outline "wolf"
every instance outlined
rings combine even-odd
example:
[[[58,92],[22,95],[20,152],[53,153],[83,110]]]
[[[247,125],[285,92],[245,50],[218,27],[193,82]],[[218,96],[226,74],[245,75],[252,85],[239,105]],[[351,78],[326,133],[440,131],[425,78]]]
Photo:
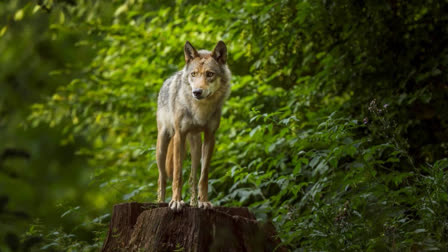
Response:
[[[223,104],[230,94],[230,85],[231,73],[227,64],[227,47],[223,41],[219,41],[211,52],[206,50],[197,50],[187,40],[184,46],[185,67],[166,80],[161,87],[158,98],[157,117],[158,137],[157,135],[156,158],[159,173],[158,182],[158,202],[165,202],[167,176],[172,178],[172,198],[168,205],[172,210],[177,211],[182,210],[184,203],[181,198],[182,186],[182,165],[186,150],[186,140],[189,144],[191,156],[191,171],[189,181],[191,189],[190,205],[206,209],[214,207],[208,200],[208,176],[210,163],[215,143],[215,133],[219,126]],[[199,194],[197,196],[197,170],[201,164],[201,172],[198,186]],[[203,132],[203,144],[201,134]]]

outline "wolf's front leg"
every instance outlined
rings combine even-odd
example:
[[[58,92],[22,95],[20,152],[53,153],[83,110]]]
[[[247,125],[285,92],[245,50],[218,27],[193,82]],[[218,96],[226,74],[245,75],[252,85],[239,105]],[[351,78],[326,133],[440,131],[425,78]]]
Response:
[[[181,133],[182,132],[177,131],[173,138],[173,157],[174,165],[173,174],[172,191],[173,189],[172,199],[169,204],[169,206],[172,210],[177,211],[181,210],[184,205],[184,203],[181,198],[182,186],[182,163],[185,150],[185,141],[186,135]]]
[[[204,133],[204,143],[202,147],[202,163],[201,174],[199,184],[199,200],[198,204],[200,208],[212,208],[213,206],[208,200],[208,176],[210,163],[214,148],[215,142],[215,138],[214,133],[206,131]]]
[[[190,133],[187,138],[189,143],[191,155],[191,171],[189,180],[190,192],[191,196],[190,201],[190,205],[194,207],[198,207],[197,192],[197,172],[200,164],[201,154],[201,134],[199,133]]]
[[[156,153],[156,159],[159,173],[158,184],[158,202],[161,203],[165,201],[166,183],[166,179],[167,175],[165,169],[165,160],[166,160],[168,144],[170,140],[169,135],[166,131],[165,129],[159,129],[159,132],[157,140]]]

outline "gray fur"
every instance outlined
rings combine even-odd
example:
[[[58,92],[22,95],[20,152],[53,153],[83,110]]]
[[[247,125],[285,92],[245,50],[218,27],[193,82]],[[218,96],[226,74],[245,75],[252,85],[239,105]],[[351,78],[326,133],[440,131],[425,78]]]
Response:
[[[230,81],[231,75],[227,65],[216,64],[216,68],[213,69],[221,80],[220,87],[214,95],[216,98],[210,101],[197,101],[191,96],[192,89],[188,81],[188,77],[192,70],[192,67],[187,64],[183,69],[167,79],[163,84],[158,97],[158,108],[157,110],[158,122],[162,124],[160,129],[169,131],[171,137],[174,130],[174,121],[163,123],[158,121],[166,115],[171,116],[177,114],[176,112],[180,110],[183,118],[182,120],[185,126],[181,130],[189,131],[193,128],[201,127],[213,120],[219,120],[223,103],[230,94]],[[194,111],[191,110],[197,103],[205,103],[204,106],[213,106],[214,110],[209,115],[206,121],[197,121],[194,117]],[[199,52],[201,56],[209,54],[211,53],[209,51],[201,50]],[[217,125],[215,121],[211,123],[217,127],[209,129],[215,131],[219,125]]]
[[[159,201],[164,201],[166,180],[165,163],[167,148],[171,138],[176,134],[186,136],[177,139],[187,139],[196,154],[198,149],[197,143],[201,144],[200,132],[204,132],[204,144],[202,144],[202,169],[199,190],[200,201],[198,206],[207,208],[212,206],[207,198],[205,186],[208,180],[208,168],[214,144],[214,134],[219,126],[222,107],[230,92],[230,85],[231,73],[226,63],[227,51],[225,44],[220,40],[213,52],[202,50],[196,51],[192,45],[187,41],[184,48],[186,65],[183,69],[167,79],[163,84],[159,92],[157,114],[158,136],[157,161],[159,169]],[[170,207],[175,210],[182,208],[183,203],[176,192],[176,199],[174,199],[174,178],[173,180],[173,197]],[[205,89],[203,97],[193,97],[192,90],[198,87]],[[196,167],[192,167],[192,173],[190,179],[192,183],[196,182]],[[196,195],[196,186],[192,184],[192,202],[193,206]],[[185,150],[180,149],[183,157]],[[194,160],[199,160],[196,155]],[[211,72],[211,76],[207,75]]]

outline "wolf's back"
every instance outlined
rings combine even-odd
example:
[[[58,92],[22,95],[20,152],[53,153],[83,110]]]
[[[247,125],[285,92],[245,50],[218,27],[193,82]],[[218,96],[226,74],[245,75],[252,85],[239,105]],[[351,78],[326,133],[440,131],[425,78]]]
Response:
[[[164,81],[164,82],[159,92],[158,99],[158,107],[157,109],[159,110],[167,106],[170,98],[170,93],[169,95],[171,83],[174,79],[174,76],[171,76],[171,77]]]

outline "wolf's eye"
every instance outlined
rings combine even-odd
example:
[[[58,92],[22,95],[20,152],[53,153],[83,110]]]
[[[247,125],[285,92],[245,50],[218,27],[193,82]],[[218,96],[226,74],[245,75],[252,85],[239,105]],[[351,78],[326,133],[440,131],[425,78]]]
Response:
[[[196,77],[197,73],[198,72],[192,72],[191,75],[192,77]]]
[[[212,72],[208,72],[206,73],[207,77],[213,77],[214,75],[214,73]]]

